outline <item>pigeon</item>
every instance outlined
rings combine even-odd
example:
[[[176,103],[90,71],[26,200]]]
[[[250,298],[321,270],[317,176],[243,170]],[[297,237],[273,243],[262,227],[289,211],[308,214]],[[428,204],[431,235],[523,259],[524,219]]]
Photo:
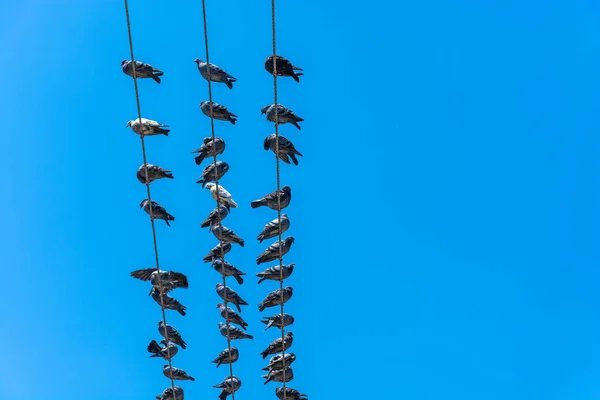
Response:
[[[266,206],[274,210],[281,210],[285,208],[290,204],[291,198],[291,188],[287,185],[282,187],[280,191],[276,190],[272,192],[257,200],[251,202],[251,208],[257,208],[262,206]],[[278,192],[280,199],[278,204]],[[279,209],[279,203],[281,207]]]
[[[187,278],[184,274],[172,271],[159,271],[155,268],[148,268],[132,271],[129,276],[145,281],[149,280],[153,287],[159,288],[161,285],[163,293],[167,293],[171,290],[178,288],[188,288],[188,283]]]
[[[308,400],[307,395],[301,393],[297,390],[292,388],[287,387],[285,388],[281,387],[277,387],[275,393],[276,391],[276,395],[279,400]]]
[[[162,347],[154,340],[152,340],[147,347],[147,351],[151,353],[150,357],[160,357],[166,360],[172,359],[176,355],[178,351],[177,345],[173,343],[169,343]],[[162,343],[167,342],[163,340]]]
[[[265,359],[268,355],[273,354],[280,353],[290,348],[293,342],[293,332],[289,332],[284,336],[283,341],[281,337],[277,339],[270,343],[266,350],[261,353],[263,359]]]
[[[131,128],[136,134],[141,135],[148,136],[164,134],[166,137],[171,130],[164,128],[169,126],[160,123],[156,121],[144,118],[141,118],[141,125],[140,122],[140,118],[128,121],[127,126]]]
[[[219,400],[225,400],[229,394],[236,392],[242,385],[242,381],[238,377],[234,376],[228,376],[222,383],[212,386],[215,388],[220,388],[223,390],[219,396]]]
[[[166,364],[164,365],[163,366],[163,373],[167,378],[175,380],[188,380],[195,381],[195,378],[187,374],[184,370],[179,368],[171,367],[167,364]]]
[[[238,236],[235,232],[228,228],[218,223],[211,226],[210,229],[211,231],[217,239],[223,242],[231,243],[235,243],[244,248],[244,240]]]
[[[243,281],[242,275],[246,275],[245,273],[238,269],[228,262],[224,260],[220,259],[215,259],[212,264],[214,269],[218,272],[224,276],[233,276],[239,284],[243,284],[244,280]]]
[[[279,157],[284,163],[290,164],[290,157],[295,165],[298,165],[298,161],[295,155],[303,156],[295,147],[292,142],[283,136],[279,134]],[[263,146],[265,150],[271,149],[273,153],[277,154],[277,134],[272,134],[265,138]]]
[[[220,315],[227,321],[241,326],[243,330],[246,330],[248,323],[243,320],[241,316],[232,309],[221,303],[219,303],[216,308],[220,309]]]
[[[227,348],[220,352],[218,356],[212,362],[217,364],[217,368],[222,364],[228,364],[236,362],[239,358],[239,352],[237,348],[232,346],[231,349]]]
[[[156,396],[156,400],[184,400],[184,392],[182,388],[178,386],[174,386],[174,393],[173,391],[173,387],[169,387],[165,389],[161,395]]]
[[[253,336],[246,333],[240,329],[236,327],[231,325],[227,325],[219,321],[219,330],[221,335],[231,340],[242,339],[253,339]]]
[[[255,275],[261,279],[257,282],[260,284],[265,280],[273,280],[278,281],[287,279],[292,273],[295,267],[295,263],[290,263],[292,264],[282,266],[278,265],[266,269],[266,270]]]
[[[267,380],[263,383],[266,384],[272,381],[277,382],[288,382],[292,381],[294,376],[292,368],[288,368],[281,370],[272,370],[267,374],[261,376]]]
[[[293,111],[280,104],[277,105],[277,109],[273,104],[268,106],[264,106],[261,110],[261,113],[266,115],[268,121],[275,122],[276,112],[277,111],[278,124],[292,123],[299,131],[301,128],[298,123],[304,121],[304,119],[294,114]]]
[[[290,226],[290,222],[287,214],[281,214],[281,224],[279,223],[279,219],[277,218],[267,223],[263,229],[257,237],[257,239],[261,243],[266,239],[272,238],[288,230]]]
[[[229,211],[230,207],[237,208],[238,204],[233,200],[231,194],[221,185],[218,186],[218,198],[217,195],[217,188],[216,184],[212,183],[208,183],[205,185],[206,189],[210,190],[213,198],[214,199],[228,208]]]
[[[205,228],[218,223],[219,219],[222,221],[224,219],[228,216],[228,209],[224,205],[220,204],[216,208],[211,211],[207,217],[201,224],[201,228]]]
[[[133,63],[129,60],[123,60],[121,63],[122,71],[127,75],[133,77],[136,77],[140,79],[147,78],[151,78],[160,84],[162,80],[158,77],[161,76],[165,73],[151,66],[153,65],[144,63],[139,61],[135,61],[135,76],[134,75],[133,67]]]
[[[236,306],[238,312],[242,312],[240,305],[248,305],[248,303],[241,298],[234,290],[229,287],[224,286],[224,285],[220,283],[216,285],[217,294],[226,302],[230,302]]]
[[[233,88],[233,82],[237,82],[237,79],[227,73],[221,68],[211,63],[210,66],[210,81],[217,82],[221,82],[226,84],[230,90]],[[197,65],[199,71],[201,75],[204,79],[209,80],[209,70],[208,66],[209,64],[197,58],[194,61]]]
[[[214,260],[222,257],[226,254],[231,250],[231,244],[226,242],[223,246],[220,242],[219,244],[212,248],[209,252],[203,259],[205,263],[209,262],[213,262]]]
[[[158,322],[158,330],[161,335],[168,341],[172,342],[180,346],[184,349],[186,349],[186,342],[182,338],[177,329],[166,323],[166,334],[165,331],[165,325],[163,321]]]
[[[234,125],[237,121],[237,116],[229,111],[227,107],[214,102],[212,102],[212,118],[217,120],[228,121]],[[201,101],[200,106],[201,110],[206,116],[211,117],[211,101]]]
[[[200,153],[195,158],[196,165],[200,165],[206,157],[211,157],[222,154],[226,148],[225,142],[222,138],[216,137],[214,139],[207,137],[203,139],[203,145],[198,149],[191,153]]]
[[[279,240],[267,248],[264,252],[260,254],[256,261],[257,265],[267,262],[273,261],[277,259],[281,256],[282,257],[289,252],[291,246],[294,242],[294,238],[290,236],[280,241]]]
[[[282,369],[287,368],[297,359],[294,353],[285,353],[284,357],[282,357],[282,354],[278,354],[272,357],[269,362],[268,366],[261,370],[268,371],[278,370]]]
[[[140,204],[140,208],[144,207],[143,208],[146,213],[150,216],[150,204],[152,208],[152,213],[151,218],[156,219],[160,219],[164,220],[169,228],[170,226],[169,221],[174,221],[175,217],[171,215],[167,212],[165,208],[158,203],[154,201],[149,202],[149,199],[144,199]]]
[[[288,76],[293,78],[296,82],[300,82],[299,77],[304,74],[301,72],[294,72],[297,71],[303,71],[303,69],[292,65],[290,61],[281,56],[277,55],[275,59],[276,61],[277,76]],[[270,74],[274,75],[273,56],[271,55],[266,58],[265,63],[265,68]]]
[[[294,317],[288,314],[283,314],[283,319],[281,314],[277,314],[269,317],[265,317],[260,321],[266,325],[265,331],[272,326],[279,328],[285,327],[294,324]]]
[[[220,179],[228,172],[229,168],[228,162],[221,161],[217,161],[216,165],[216,169],[217,173],[215,175],[215,164],[209,164],[203,171],[200,178],[195,183],[202,183],[202,188],[204,188],[206,183],[216,181]]]
[[[268,294],[262,302],[258,306],[260,312],[267,308],[272,307],[286,303],[293,295],[293,288],[290,286],[283,288],[283,296],[282,291],[278,289]]]
[[[153,182],[155,180],[163,178],[168,178],[172,179],[174,178],[170,170],[166,170],[160,167],[161,166],[156,166],[152,164],[147,163],[146,165],[148,174],[146,178],[146,170],[143,164],[137,169],[137,180],[144,184]]]
[[[161,297],[159,289],[154,286],[151,292],[151,296],[157,304],[165,309],[169,309],[174,310],[181,314],[183,316],[187,315],[185,310],[188,309],[174,298],[166,294],[162,295],[162,305],[161,302]]]

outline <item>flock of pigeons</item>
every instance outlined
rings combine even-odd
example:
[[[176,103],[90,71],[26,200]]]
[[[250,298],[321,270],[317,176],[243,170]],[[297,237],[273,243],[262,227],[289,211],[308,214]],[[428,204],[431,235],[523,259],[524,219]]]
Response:
[[[197,183],[201,183],[216,201],[216,206],[200,225],[208,229],[220,242],[202,259],[223,276],[223,282],[216,285],[217,295],[224,301],[216,306],[225,321],[218,324],[220,334],[228,339],[228,345],[213,361],[217,367],[223,364],[234,364],[239,358],[239,350],[231,345],[231,340],[253,339],[252,335],[245,333],[248,325],[240,315],[242,305],[248,305],[237,292],[226,284],[226,277],[233,277],[241,285],[246,274],[225,260],[225,256],[231,249],[233,243],[244,247],[244,240],[233,231],[221,224],[233,208],[239,207],[232,196],[218,181],[229,171],[229,164],[215,159],[225,151],[225,142],[221,137],[204,138],[201,148],[194,151],[196,164],[201,165],[205,158],[212,157],[214,161],[205,167]],[[285,327],[294,323],[294,317],[283,312],[283,305],[294,295],[292,286],[283,287],[283,281],[291,275],[295,264],[282,265],[283,261],[257,274],[260,283],[266,280],[280,281],[280,288],[269,293],[258,306],[261,312],[272,307],[280,306],[282,312],[262,319],[267,329],[271,327],[281,328],[281,336],[270,343],[261,354],[263,359],[272,355],[266,368],[265,382],[290,382],[294,376],[291,365],[296,359],[295,353],[284,353],[293,344],[293,332],[285,332]],[[177,311],[181,316],[186,316],[186,307],[169,294],[176,288],[188,288],[188,279],[183,273],[148,268],[130,272],[132,277],[151,283],[150,297],[163,309]],[[171,361],[181,348],[186,350],[186,343],[176,328],[160,320],[157,330],[163,339],[159,342],[152,340],[147,347],[150,357],[159,357],[169,362],[163,366],[163,375],[172,380],[196,380],[184,370],[173,367]],[[272,150],[282,162],[298,164],[297,156],[303,156],[288,139],[280,135],[273,134],[264,139],[264,150]],[[283,186],[280,190],[276,190],[250,203],[252,208],[265,206],[279,213],[290,204],[292,192],[290,186]],[[131,61],[125,60],[120,64],[124,73],[134,78],[150,78],[160,84],[163,72],[146,63],[135,61],[135,68]],[[236,79],[217,66],[195,59],[197,66],[202,77],[213,82],[223,83],[231,89]],[[277,104],[263,107],[262,112],[270,122],[289,123],[300,129],[298,122],[304,121],[284,106]],[[127,123],[134,133],[144,136],[169,134],[168,126],[146,118],[138,118]],[[289,236],[270,245],[256,260],[257,265],[278,260],[288,253],[295,239]],[[278,237],[290,228],[290,220],[285,213],[279,217],[267,223],[257,237],[260,242]],[[137,179],[147,185],[156,180],[164,178],[173,179],[172,171],[147,163],[138,168]],[[213,102],[203,101],[200,105],[202,112],[213,119],[236,123],[237,117],[224,106]],[[151,218],[164,220],[168,226],[176,219],[159,203],[145,199],[139,204]],[[243,382],[233,374],[213,387],[221,389],[219,399],[224,400],[240,388]],[[300,68],[294,66],[285,58],[277,56],[275,60],[278,76],[289,76],[299,82]],[[306,395],[285,385],[274,392],[280,400],[307,400]],[[172,385],[156,396],[157,400],[184,400],[184,390],[179,386]],[[268,56],[265,62],[265,69],[272,74],[274,70],[273,56]],[[236,307],[237,312],[228,306],[229,302]]]

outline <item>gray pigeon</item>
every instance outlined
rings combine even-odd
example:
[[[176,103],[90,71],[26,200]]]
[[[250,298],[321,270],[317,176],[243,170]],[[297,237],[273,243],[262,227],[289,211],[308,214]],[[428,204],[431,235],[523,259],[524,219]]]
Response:
[[[212,248],[209,252],[203,259],[205,263],[209,262],[213,262],[213,260],[220,258],[226,254],[231,250],[231,245],[230,243],[226,243],[222,246],[220,242],[219,244]]]
[[[228,210],[226,206],[220,204],[211,211],[207,217],[201,224],[201,228],[205,228],[218,223],[219,219],[222,221],[228,216]]]
[[[186,342],[182,338],[177,329],[166,323],[166,333],[165,330],[165,326],[163,321],[159,321],[158,326],[158,330],[160,335],[164,337],[167,340],[176,344],[180,346],[184,349],[186,349]]]
[[[264,271],[255,275],[261,278],[258,282],[259,284],[265,280],[274,280],[278,281],[282,278],[284,280],[288,278],[292,273],[296,264],[292,263],[288,265],[283,265],[282,268],[278,265],[268,268]]]
[[[285,353],[285,355],[283,358],[282,354],[278,354],[272,357],[269,362],[268,366],[261,370],[267,371],[280,370],[289,367],[296,359],[295,353]]]
[[[235,305],[239,313],[242,311],[240,305],[248,305],[248,303],[241,298],[234,290],[229,287],[224,286],[224,285],[220,283],[216,285],[216,292],[225,302],[229,302]]]
[[[137,180],[144,184],[153,182],[155,180],[163,178],[167,178],[174,179],[173,175],[170,170],[166,170],[158,166],[151,164],[147,163],[146,165],[148,172],[148,178],[146,178],[146,172],[145,168],[143,164],[138,168],[137,173]]]
[[[220,352],[218,356],[212,362],[217,364],[217,368],[222,364],[228,364],[236,362],[239,358],[239,352],[237,348],[232,346],[230,349],[228,348]]]
[[[150,136],[163,134],[167,137],[171,129],[165,129],[169,125],[165,125],[153,120],[142,118],[140,124],[140,118],[136,118],[138,119],[128,121],[127,126],[131,128],[136,134],[146,136]]]
[[[234,125],[237,121],[237,115],[232,113],[224,106],[214,102],[212,102],[212,117],[217,120],[228,121]],[[211,117],[211,101],[201,101],[200,106],[201,110],[206,116]]]
[[[207,137],[203,139],[203,145],[198,149],[191,153],[200,153],[195,158],[196,165],[200,165],[206,157],[211,157],[222,154],[226,148],[225,141],[221,138],[217,137],[213,140],[212,138]]]
[[[176,344],[172,343],[168,343],[167,345],[165,340],[161,341],[166,345],[162,347],[154,340],[152,340],[147,347],[147,351],[151,353],[150,357],[160,357],[166,360],[172,359],[178,352],[178,348]]]
[[[183,316],[185,316],[187,307],[183,305],[176,299],[166,294],[162,295],[162,305],[161,304],[161,297],[159,289],[154,286],[151,292],[151,296],[158,305],[167,309],[175,310]]]
[[[215,181],[219,180],[228,172],[229,168],[228,162],[221,161],[217,161],[216,165],[216,169],[217,173],[215,175],[215,164],[213,163],[208,165],[203,171],[200,178],[195,183],[202,183],[202,188],[204,188],[206,183]]]
[[[298,123],[304,121],[304,119],[294,114],[293,111],[280,104],[277,105],[277,109],[273,104],[268,106],[265,106],[261,109],[261,113],[266,115],[268,121],[275,122],[276,109],[277,111],[278,124],[292,123],[298,130],[302,129]]]
[[[267,262],[273,261],[277,259],[281,256],[282,257],[289,252],[290,249],[295,240],[292,236],[286,238],[281,241],[277,241],[267,248],[264,252],[260,254],[256,261],[257,265]]]
[[[178,386],[174,386],[174,393],[173,391],[173,387],[169,387],[165,389],[161,395],[156,396],[156,400],[184,400],[184,392],[182,388]]]
[[[143,208],[146,213],[150,216],[150,203],[152,208],[152,218],[164,220],[169,227],[170,227],[169,221],[174,221],[175,217],[168,213],[165,208],[155,201],[151,201],[151,202],[147,199],[143,199],[140,204],[140,208],[144,207]]]
[[[151,78],[160,84],[162,80],[158,77],[161,76],[165,73],[151,66],[153,65],[144,63],[139,61],[135,61],[135,76],[134,75],[133,67],[133,63],[129,60],[123,60],[121,63],[122,70],[127,76],[136,77],[141,79],[146,78]]]
[[[215,259],[212,264],[214,269],[218,272],[224,276],[233,276],[239,284],[243,284],[244,281],[242,277],[245,273],[238,269],[228,262],[221,259]]]
[[[245,243],[243,239],[238,236],[235,232],[225,226],[217,224],[211,225],[210,230],[219,241],[230,243],[235,243],[243,247]]]
[[[290,348],[293,342],[293,332],[288,332],[284,337],[283,342],[281,337],[280,337],[269,344],[269,346],[261,354],[264,360],[268,355],[273,354],[280,353]]]
[[[279,157],[284,163],[290,164],[290,157],[295,165],[298,165],[298,161],[295,155],[304,156],[298,151],[297,151],[293,143],[283,136],[279,134]],[[265,139],[263,146],[265,150],[271,149],[275,155],[277,152],[277,141],[276,134],[272,134]]]
[[[243,320],[241,316],[232,309],[221,303],[219,303],[216,308],[220,309],[220,314],[225,320],[230,322],[241,326],[243,330],[246,330],[248,323]]]
[[[272,370],[267,374],[261,376],[267,380],[263,383],[266,384],[272,381],[277,382],[288,382],[292,381],[294,376],[292,368],[287,368],[283,370]]]
[[[242,385],[242,381],[238,377],[234,376],[230,376],[221,383],[213,386],[215,388],[220,388],[223,390],[219,396],[219,400],[226,400],[227,396],[237,391]]]
[[[275,393],[276,391],[276,395],[279,400],[308,400],[307,395],[301,393],[297,390],[292,388],[287,387],[285,388],[281,387],[277,387]]]
[[[162,287],[163,293],[167,293],[171,290],[178,288],[188,288],[188,281],[186,276],[182,273],[171,271],[159,271],[155,268],[147,268],[130,272],[130,276],[145,281],[150,281],[153,287],[157,288]]]
[[[287,207],[290,203],[292,197],[291,192],[291,188],[287,185],[282,187],[280,191],[276,190],[272,192],[257,200],[251,201],[251,208],[257,208],[262,206],[266,206],[274,210],[281,210]],[[278,204],[278,194],[280,199]],[[282,206],[279,209],[279,203]]]
[[[265,317],[260,321],[266,325],[265,331],[272,326],[279,328],[285,327],[294,324],[294,317],[288,314],[283,314],[283,318],[280,313],[269,317]]]
[[[300,82],[299,77],[304,74],[301,72],[295,72],[298,71],[304,71],[300,68],[292,65],[292,63],[284,57],[277,55],[275,59],[276,61],[277,76],[285,76],[292,77],[296,82]],[[273,56],[271,55],[266,58],[265,63],[265,68],[270,74],[274,75]]]
[[[164,365],[163,366],[163,373],[167,378],[175,380],[188,380],[195,381],[195,378],[187,374],[184,370],[179,368],[171,367],[167,364],[166,364]]]
[[[219,321],[219,330],[221,335],[231,340],[242,339],[253,339],[253,336],[246,333],[240,329],[236,327],[231,325],[227,325]]]
[[[257,239],[261,244],[265,239],[269,239],[279,235],[281,229],[281,233],[282,233],[288,230],[290,226],[290,222],[287,214],[281,214],[281,224],[279,223],[279,219],[275,219],[266,224],[263,229],[257,237]]]
[[[293,295],[293,288],[290,286],[283,288],[283,294],[280,288],[268,294],[262,302],[258,306],[260,312],[267,308],[272,307],[286,303]]]
[[[226,84],[230,90],[233,88],[233,82],[237,82],[237,79],[227,73],[221,68],[211,63],[210,66],[210,81],[217,82],[221,82]],[[197,58],[194,61],[197,65],[199,71],[201,75],[204,79],[209,80],[209,74],[208,63],[205,62]]]

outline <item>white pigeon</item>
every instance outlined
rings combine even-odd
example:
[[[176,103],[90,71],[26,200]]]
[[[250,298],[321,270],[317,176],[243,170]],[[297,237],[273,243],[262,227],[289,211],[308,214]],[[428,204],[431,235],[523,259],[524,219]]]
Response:
[[[209,189],[213,198],[218,201],[222,204],[229,208],[231,207],[236,208],[238,207],[237,203],[233,200],[231,194],[221,185],[219,185],[218,190],[218,199],[217,196],[217,189],[216,184],[212,183],[206,183],[206,189]]]
[[[163,134],[167,136],[171,129],[164,129],[164,127],[169,127],[156,121],[144,118],[141,118],[141,125],[140,123],[140,119],[131,120],[127,122],[127,127],[131,127],[136,134],[149,136],[154,135],[158,135]]]

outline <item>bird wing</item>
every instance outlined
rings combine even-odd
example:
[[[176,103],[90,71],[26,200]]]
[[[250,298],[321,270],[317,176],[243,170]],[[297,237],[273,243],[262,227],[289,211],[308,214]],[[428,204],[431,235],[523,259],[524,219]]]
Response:
[[[151,279],[151,277],[152,273],[156,271],[156,268],[146,268],[148,269],[143,269],[132,271],[129,275],[133,277],[139,279],[143,281],[147,281]]]

